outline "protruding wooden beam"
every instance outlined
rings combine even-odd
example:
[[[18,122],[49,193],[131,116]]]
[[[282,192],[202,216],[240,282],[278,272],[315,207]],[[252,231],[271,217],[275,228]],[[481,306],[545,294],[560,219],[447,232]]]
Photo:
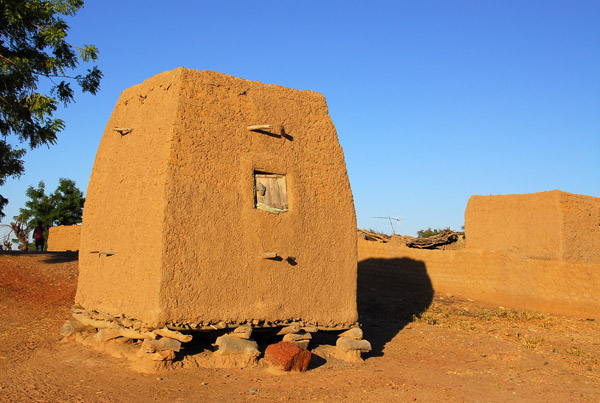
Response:
[[[271,129],[272,127],[272,125],[268,125],[251,125],[247,127],[248,130],[253,131],[267,131]]]
[[[278,257],[277,253],[273,252],[266,252],[261,254],[261,257],[265,259],[274,259]]]
[[[114,255],[117,253],[114,251],[105,251],[99,250],[101,251],[91,251],[88,253],[93,254],[103,255],[110,256]]]
[[[121,136],[129,134],[133,129],[131,128],[120,128],[116,127],[112,130],[119,132],[121,135]]]

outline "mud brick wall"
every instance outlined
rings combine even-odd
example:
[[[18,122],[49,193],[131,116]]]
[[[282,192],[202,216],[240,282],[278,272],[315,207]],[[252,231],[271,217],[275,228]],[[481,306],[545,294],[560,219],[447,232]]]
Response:
[[[414,266],[424,267],[434,292],[448,293],[482,302],[486,304],[516,309],[525,309],[562,315],[600,319],[600,309],[600,264],[584,264],[553,260],[533,259],[508,251],[489,251],[478,249],[448,250],[422,250],[408,248],[399,242],[381,243],[359,239],[358,244],[359,270],[369,271],[369,265],[377,264],[389,271],[391,276],[401,273],[414,271]],[[394,265],[386,265],[385,261],[394,262]],[[369,274],[360,272],[359,278]]]
[[[48,251],[78,251],[80,243],[81,225],[71,225],[69,226],[60,226],[50,227],[47,244],[48,244]]]
[[[224,322],[297,320],[328,326],[353,324],[357,321],[356,294],[356,221],[353,200],[342,151],[323,95],[255,82],[208,71],[179,69],[159,74],[123,92],[106,127],[96,157],[86,197],[80,257],[80,271],[76,301],[86,308],[131,317],[159,326],[162,322],[190,325]],[[257,172],[286,176],[288,211],[276,214],[257,209],[255,180]],[[268,131],[248,130],[253,125],[272,125]]]
[[[488,250],[504,250],[530,258],[563,261],[569,263],[600,263],[600,198],[573,194],[555,190],[541,193],[491,196],[471,196],[465,214],[465,229],[468,248]]]

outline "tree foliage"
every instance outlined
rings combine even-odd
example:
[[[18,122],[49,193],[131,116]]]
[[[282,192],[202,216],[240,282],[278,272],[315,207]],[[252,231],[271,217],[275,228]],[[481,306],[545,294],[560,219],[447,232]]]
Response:
[[[76,183],[71,179],[60,178],[58,188],[51,194],[46,196],[45,189],[45,185],[43,181],[39,183],[37,188],[30,186],[26,192],[26,196],[30,199],[25,203],[25,207],[20,209],[20,213],[18,217],[27,223],[28,228],[34,228],[38,221],[42,221],[43,225],[47,228],[51,226],[62,225],[71,225],[81,223],[83,210],[85,199],[81,190],[76,187]]]
[[[4,185],[7,177],[14,176],[20,176],[20,175],[24,168],[22,158],[25,153],[24,149],[18,149],[14,150],[8,145],[4,141],[0,140],[0,186]],[[5,216],[3,209],[8,202],[9,201],[0,194],[0,219]]]
[[[53,220],[52,225],[72,225],[81,223],[85,199],[82,191],[76,187],[76,183],[72,180],[61,178],[59,181],[59,185],[55,191],[50,197],[50,200],[53,207],[53,211],[50,216]]]
[[[32,149],[40,146],[55,144],[58,132],[64,129],[65,125],[61,119],[52,117],[60,102],[65,106],[74,100],[74,91],[70,84],[75,83],[84,91],[94,94],[98,91],[102,74],[95,65],[82,74],[76,72],[80,63],[94,62],[97,58],[98,50],[94,45],[73,46],[66,41],[69,28],[63,17],[75,15],[84,5],[83,0],[0,0],[0,134],[3,138],[0,142],[0,186],[4,183],[7,177],[18,177],[24,170],[22,158],[25,152],[23,149],[15,149],[7,141],[7,136],[16,136],[19,143],[26,143]],[[39,91],[38,86],[41,80],[50,84],[50,89],[47,94]],[[2,210],[7,201],[4,197],[0,196],[0,219],[3,215]]]

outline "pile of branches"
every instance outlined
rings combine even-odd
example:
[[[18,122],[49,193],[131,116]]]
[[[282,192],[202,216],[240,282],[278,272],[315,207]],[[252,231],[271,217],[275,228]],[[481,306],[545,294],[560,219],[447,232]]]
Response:
[[[1,225],[0,227],[8,229],[0,240],[0,250],[12,250],[13,245],[10,239],[13,235],[17,238],[12,240],[20,242],[18,249],[25,252],[28,248],[28,240],[30,232],[26,222],[20,217],[15,217],[15,221],[10,223],[9,225]]]
[[[373,241],[382,243],[386,243],[390,240],[390,236],[383,234],[372,232],[373,231],[363,230],[359,229],[358,231],[359,235],[363,237],[365,240],[369,241]]]
[[[448,229],[438,234],[429,237],[421,238],[416,238],[407,236],[403,237],[406,243],[406,246],[413,248],[426,249],[434,249],[441,246],[456,242],[461,238],[464,238],[464,232],[459,232],[453,231]]]

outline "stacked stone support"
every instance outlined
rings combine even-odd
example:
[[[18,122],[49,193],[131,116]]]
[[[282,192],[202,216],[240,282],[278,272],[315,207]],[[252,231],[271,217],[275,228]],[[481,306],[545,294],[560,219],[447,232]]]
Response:
[[[371,345],[368,341],[363,339],[363,333],[359,326],[348,330],[340,334],[336,342],[336,352],[337,357],[351,362],[362,361],[361,353],[365,353],[371,351]]]

